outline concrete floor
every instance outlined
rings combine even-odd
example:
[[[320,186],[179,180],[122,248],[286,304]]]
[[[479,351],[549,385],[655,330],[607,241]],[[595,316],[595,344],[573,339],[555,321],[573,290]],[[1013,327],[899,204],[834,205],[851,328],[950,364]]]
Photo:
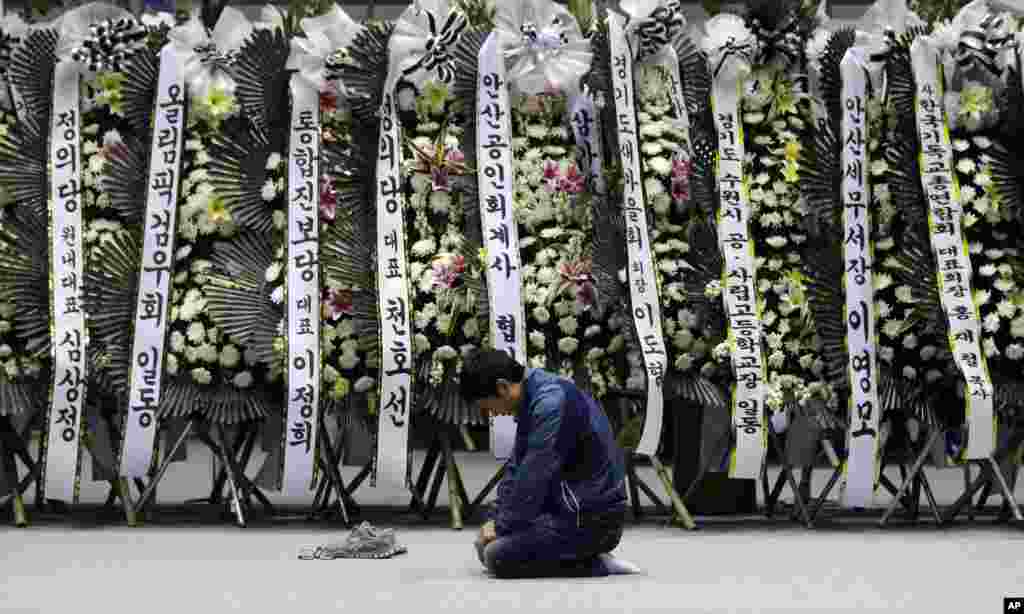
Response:
[[[916,526],[898,523],[884,530],[862,520],[829,521],[809,532],[784,519],[707,519],[695,533],[668,527],[658,518],[631,525],[617,554],[642,566],[644,575],[596,580],[546,580],[496,581],[483,576],[471,547],[475,526],[459,532],[447,528],[443,510],[429,523],[413,522],[399,514],[369,515],[374,524],[395,527],[410,553],[390,561],[297,561],[298,548],[342,538],[348,531],[337,523],[254,520],[250,528],[240,529],[216,517],[183,516],[171,508],[185,499],[205,495],[210,483],[209,459],[200,447],[191,448],[189,462],[173,465],[160,491],[161,509],[143,526],[130,530],[118,516],[98,520],[87,504],[102,501],[107,491],[102,483],[83,482],[84,507],[70,520],[36,515],[26,530],[0,524],[0,613],[59,612],[85,607],[85,612],[171,614],[244,610],[252,613],[323,612],[340,608],[379,608],[412,614],[448,611],[523,613],[574,610],[597,612],[842,612],[883,611],[973,613],[1002,612],[1002,597],[1024,595],[1024,567],[1018,564],[1024,532],[983,519],[938,530],[924,522]],[[475,492],[485,483],[496,464],[483,453],[462,456],[467,489]],[[952,502],[963,479],[959,470],[930,471],[940,503]],[[364,487],[357,496],[366,505],[402,506],[408,498],[401,490]],[[815,484],[822,485],[827,477],[823,471]],[[345,468],[349,479],[356,468]]]

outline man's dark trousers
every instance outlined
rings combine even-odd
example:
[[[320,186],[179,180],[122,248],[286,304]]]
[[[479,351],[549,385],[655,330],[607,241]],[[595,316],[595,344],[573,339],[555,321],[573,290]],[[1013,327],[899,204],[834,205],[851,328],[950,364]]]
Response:
[[[600,554],[609,553],[617,547],[623,534],[624,513],[615,512],[610,514],[586,515],[577,521],[576,517],[555,517],[549,514],[542,515],[524,531],[502,536],[484,548],[477,544],[478,554],[483,565],[498,578],[581,577],[594,577],[607,576],[608,572],[598,558]]]

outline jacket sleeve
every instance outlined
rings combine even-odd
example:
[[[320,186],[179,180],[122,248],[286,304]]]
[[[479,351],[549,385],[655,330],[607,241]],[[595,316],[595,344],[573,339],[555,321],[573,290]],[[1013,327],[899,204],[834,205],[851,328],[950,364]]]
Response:
[[[506,492],[508,491],[509,485],[512,481],[512,476],[515,472],[518,462],[514,446],[510,456],[507,462],[504,473],[496,489],[496,501],[487,514],[487,519],[493,521],[497,522],[498,511],[500,508],[503,500],[507,498]]]
[[[562,405],[565,397],[557,391],[539,395],[531,404],[530,412],[532,418],[527,448],[524,455],[510,468],[499,489],[497,511],[495,522],[496,534],[500,536],[521,531],[537,517],[551,489],[551,482],[559,473],[564,460],[556,446],[562,423]]]

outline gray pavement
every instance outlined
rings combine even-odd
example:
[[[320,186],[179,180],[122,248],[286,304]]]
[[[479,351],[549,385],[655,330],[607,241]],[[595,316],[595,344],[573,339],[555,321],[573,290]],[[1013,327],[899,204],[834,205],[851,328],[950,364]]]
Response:
[[[347,531],[336,523],[263,522],[242,530],[219,520],[178,518],[158,510],[151,522],[131,530],[116,516],[103,523],[37,517],[27,530],[0,524],[0,613],[83,611],[111,613],[324,612],[344,607],[414,614],[448,611],[519,613],[558,611],[621,612],[848,612],[881,611],[974,613],[1001,612],[1003,596],[1024,595],[1024,567],[1018,565],[1024,532],[986,519],[938,530],[924,522],[917,526],[898,524],[883,530],[866,521],[846,520],[826,523],[809,532],[784,519],[706,520],[699,531],[686,532],[653,519],[630,526],[617,554],[642,566],[644,575],[609,579],[496,581],[483,576],[470,544],[476,533],[473,525],[460,532],[448,529],[443,511],[428,524],[411,523],[399,516],[371,518],[378,525],[395,527],[410,553],[389,561],[297,561],[298,548],[342,538]],[[162,508],[207,493],[212,470],[201,448],[192,447],[188,463],[174,465],[159,493]],[[478,491],[497,465],[484,454],[464,454],[463,463],[468,490]],[[963,479],[960,470],[930,470],[940,503],[952,502]],[[362,488],[358,498],[363,504],[401,506],[408,498],[400,490]],[[85,502],[103,501],[105,485],[85,482],[82,489]],[[818,472],[816,487],[824,484],[826,472]],[[357,469],[345,468],[349,479]]]

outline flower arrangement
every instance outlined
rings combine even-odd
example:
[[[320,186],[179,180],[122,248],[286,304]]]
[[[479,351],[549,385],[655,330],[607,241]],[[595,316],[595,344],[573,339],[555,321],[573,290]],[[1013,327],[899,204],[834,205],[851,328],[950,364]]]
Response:
[[[643,65],[638,68],[637,104],[641,168],[646,201],[653,213],[654,223],[651,228],[651,241],[663,308],[663,325],[670,369],[683,374],[700,373],[707,378],[714,377],[720,366],[711,358],[710,349],[721,342],[723,338],[707,339],[696,310],[687,299],[684,284],[687,268],[686,259],[691,250],[687,241],[692,215],[700,215],[699,206],[691,200],[690,181],[693,171],[690,144],[674,113],[669,96],[670,77],[663,67],[656,65]],[[643,372],[630,374],[643,384]]]
[[[482,278],[486,264],[478,250],[470,247],[465,236],[464,185],[471,179],[462,148],[463,108],[447,84],[429,79],[418,88],[402,87],[399,100],[405,138],[404,175],[407,179],[406,204],[409,274],[412,284],[413,346],[420,374],[427,369],[427,383],[433,387],[440,386],[446,378],[461,371],[462,359],[468,351],[480,346],[488,331],[478,319],[477,304],[479,298],[468,280]]]
[[[520,244],[523,266],[522,274],[528,339],[527,350],[530,366],[554,369],[571,376],[581,356],[581,339],[592,338],[603,330],[595,317],[597,296],[591,272],[592,256],[590,245],[591,214],[584,175],[577,163],[575,147],[566,119],[567,101],[561,94],[519,95],[513,103],[512,117],[515,189],[512,207],[520,230]],[[618,335],[606,349],[606,353],[622,352],[625,340]]]
[[[808,96],[801,92],[782,69],[772,66],[761,66],[748,79],[741,105],[746,150],[745,171],[746,187],[752,211],[752,232],[756,242],[758,290],[768,376],[767,405],[773,411],[780,410],[787,399],[832,398],[820,385],[808,389],[809,384],[821,378],[825,366],[817,355],[817,345],[809,305],[805,297],[801,273],[801,249],[808,239],[801,221],[806,212],[798,189],[804,144],[811,122],[811,109]]]

